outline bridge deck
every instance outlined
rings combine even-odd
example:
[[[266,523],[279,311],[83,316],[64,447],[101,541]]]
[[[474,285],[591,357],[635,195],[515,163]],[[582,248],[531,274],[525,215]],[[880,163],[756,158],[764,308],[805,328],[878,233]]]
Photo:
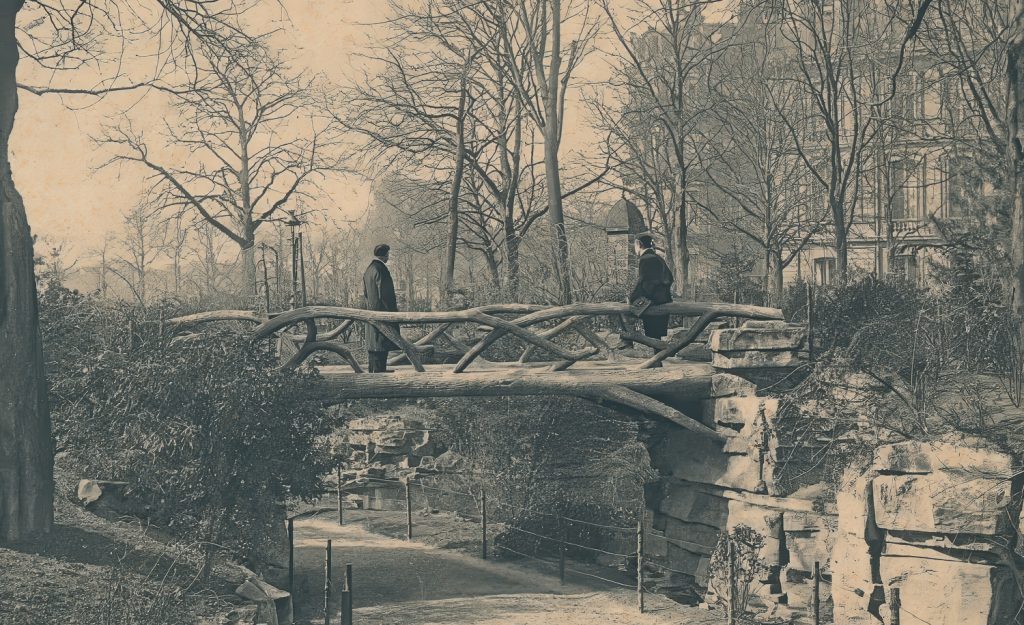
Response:
[[[424,372],[417,372],[410,366],[396,367],[393,373],[356,373],[347,367],[331,366],[320,368],[319,398],[331,402],[370,398],[389,398],[541,395],[573,396],[599,402],[608,402],[665,418],[683,427],[720,439],[728,437],[730,433],[717,432],[674,408],[682,402],[711,397],[711,379],[716,370],[705,362],[666,361],[662,368],[640,369],[641,359],[621,358],[616,361],[579,361],[572,369],[552,372],[550,363],[475,363],[471,370],[453,374],[450,365],[426,365]]]

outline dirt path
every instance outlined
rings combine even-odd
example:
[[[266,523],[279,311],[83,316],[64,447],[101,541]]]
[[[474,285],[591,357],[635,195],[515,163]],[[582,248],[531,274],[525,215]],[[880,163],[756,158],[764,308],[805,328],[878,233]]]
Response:
[[[296,520],[295,527],[295,610],[298,623],[323,623],[324,546],[329,537],[333,544],[334,578],[339,581],[347,561],[354,564],[353,582],[356,622],[360,625],[496,624],[511,625],[588,625],[595,623],[622,625],[700,624],[719,622],[717,614],[678,605],[659,597],[649,597],[650,614],[638,615],[633,594],[626,589],[613,591],[577,583],[560,585],[557,577],[517,563],[485,561],[466,554],[373,534],[356,524],[339,527],[330,515]],[[332,623],[338,623],[339,596],[332,599]]]

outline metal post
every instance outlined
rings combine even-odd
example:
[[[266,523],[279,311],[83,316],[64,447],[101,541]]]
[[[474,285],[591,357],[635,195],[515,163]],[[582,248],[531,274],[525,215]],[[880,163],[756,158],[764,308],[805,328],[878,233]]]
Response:
[[[407,540],[411,541],[413,531],[412,510],[411,481],[406,481],[405,486],[405,490],[407,514]]]
[[[269,279],[266,255],[266,245],[264,244],[261,249],[262,249],[263,276],[264,286],[264,294],[266,310],[267,314],[269,315],[271,311],[271,300],[269,288]]]
[[[340,462],[337,467],[337,489],[338,503],[337,507],[338,515],[338,520],[339,526],[344,526],[343,507],[344,499],[343,501],[342,480],[342,466]]]
[[[820,567],[819,562],[815,561],[814,566],[813,591],[813,607],[814,625],[820,625],[820,582],[821,578],[820,573]]]
[[[297,274],[297,251],[295,225],[290,223],[291,268],[291,287],[290,308],[295,309],[298,277]]]
[[[566,545],[567,537],[567,528],[563,520],[561,535],[561,539],[559,542],[559,576],[560,584],[565,584]]]
[[[642,505],[638,518],[637,525],[637,588],[636,586],[638,611],[642,614],[645,610],[644,581],[644,574],[643,570],[644,562],[644,520],[645,510]]]
[[[352,610],[353,606],[352,595],[352,564],[347,562],[345,570],[345,577],[343,581],[344,586],[341,597],[341,613],[342,625],[353,625],[353,617]]]
[[[488,548],[487,539],[487,502],[486,493],[484,490],[481,494],[482,531],[482,559],[488,559],[487,546]]]
[[[332,568],[332,542],[329,538],[326,545],[325,562],[324,602],[324,625],[330,625],[330,608],[329,604],[330,600]]]
[[[294,597],[294,523],[294,519],[289,517],[287,521],[289,546],[288,573],[288,589],[290,594]]]
[[[301,295],[301,300],[303,308],[307,305],[306,288],[306,279],[304,261],[304,233],[300,232],[298,236],[300,273]]]
[[[900,589],[897,587],[893,587],[890,591],[891,596],[890,603],[890,623],[893,625],[900,625],[901,609],[901,604]]]
[[[737,594],[736,581],[736,561],[735,546],[731,536],[727,536],[727,572],[728,584],[727,619],[728,625],[735,625],[738,621],[738,607],[736,604]]]

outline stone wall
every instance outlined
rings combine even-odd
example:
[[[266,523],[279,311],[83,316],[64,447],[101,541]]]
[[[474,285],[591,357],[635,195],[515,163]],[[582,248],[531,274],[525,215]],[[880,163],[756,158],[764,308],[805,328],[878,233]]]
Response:
[[[748,322],[741,327],[714,331],[709,339],[713,365],[720,370],[713,378],[712,398],[688,409],[691,415],[719,431],[735,434],[723,445],[665,425],[647,442],[651,458],[662,479],[648,491],[648,558],[672,571],[659,580],[663,590],[687,585],[707,587],[711,557],[724,531],[746,524],[766,539],[760,555],[768,570],[755,584],[754,610],[775,617],[793,617],[806,622],[811,613],[813,570],[816,562],[822,574],[821,597],[823,615],[845,625],[894,623],[889,606],[894,589],[900,589],[900,624],[925,622],[937,625],[992,625],[1012,622],[1011,612],[1020,607],[1020,558],[1023,554],[1020,485],[1009,456],[985,449],[973,441],[925,444],[905,443],[880,447],[869,470],[848,471],[837,494],[822,468],[822,450],[827,441],[804,436],[798,441],[773,389],[806,359],[806,330],[782,322]]]
[[[648,493],[648,522],[647,556],[675,572],[660,581],[662,589],[688,585],[705,588],[709,582],[711,557],[723,533],[743,524],[758,532],[766,542],[759,556],[767,565],[766,573],[754,583],[755,609],[778,616],[790,610],[799,612],[811,606],[811,578],[816,561],[827,577],[828,557],[836,523],[834,506],[824,500],[825,488],[811,478],[795,486],[781,483],[780,449],[785,448],[779,398],[770,396],[758,388],[777,382],[805,360],[806,330],[784,322],[750,322],[739,328],[721,329],[711,333],[712,364],[720,370],[712,379],[712,398],[692,408],[694,417],[721,432],[732,435],[725,445],[664,425],[648,444],[652,461],[662,478]],[[828,585],[822,587],[822,599],[828,603]],[[786,464],[795,460],[788,454]]]
[[[894,622],[893,612],[899,610],[899,623],[927,622],[936,625],[992,625],[1013,623],[1022,605],[1019,583],[1024,570],[1013,551],[1019,546],[1020,486],[1010,455],[989,449],[974,441],[905,442],[876,448],[872,465],[862,472],[850,470],[838,495],[840,528],[832,558],[834,562],[835,606],[837,621],[856,625]],[[898,607],[892,604],[898,591]]]

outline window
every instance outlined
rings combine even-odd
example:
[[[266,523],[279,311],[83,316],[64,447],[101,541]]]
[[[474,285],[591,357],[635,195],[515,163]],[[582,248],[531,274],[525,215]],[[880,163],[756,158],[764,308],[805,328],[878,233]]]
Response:
[[[887,184],[887,195],[889,196],[890,218],[894,220],[900,220],[909,218],[905,184],[907,177],[905,164],[900,160],[890,161]]]
[[[814,258],[814,282],[818,285],[826,285],[831,284],[835,270],[835,259],[831,257]]]
[[[898,256],[894,259],[895,263],[891,273],[897,276],[901,277],[909,283],[918,286],[922,283],[923,276],[917,256],[912,254]]]

